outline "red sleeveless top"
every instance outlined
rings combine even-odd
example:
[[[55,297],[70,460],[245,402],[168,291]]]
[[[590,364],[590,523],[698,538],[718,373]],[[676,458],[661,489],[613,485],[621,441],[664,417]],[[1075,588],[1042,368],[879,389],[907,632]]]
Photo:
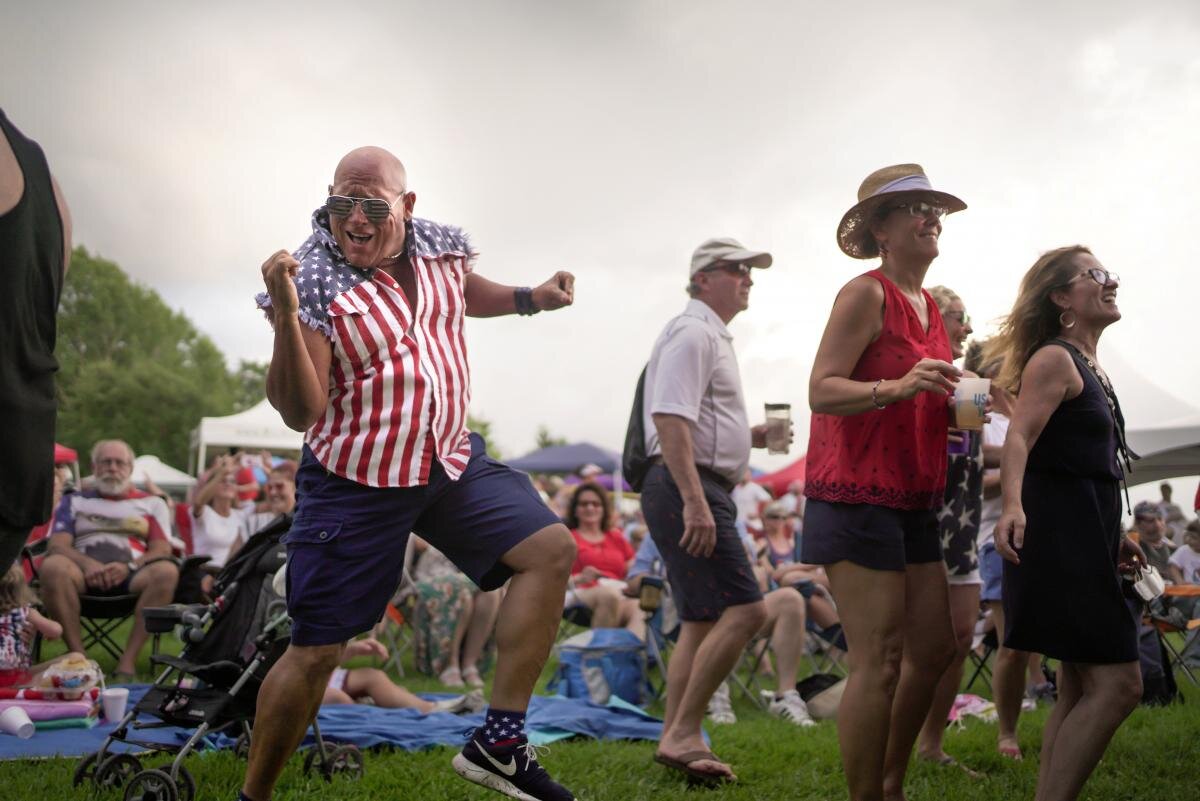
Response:
[[[904,510],[931,509],[941,504],[946,476],[948,413],[946,396],[923,391],[912,399],[893,403],[882,409],[845,416],[812,413],[806,464],[805,496],[829,502],[870,504]],[[949,361],[953,358],[938,307],[928,292],[922,291],[928,310],[929,328],[926,332],[910,302],[878,268],[864,274],[879,281],[885,293],[884,321],[880,336],[866,348],[849,377],[859,382],[902,378],[922,357]]]

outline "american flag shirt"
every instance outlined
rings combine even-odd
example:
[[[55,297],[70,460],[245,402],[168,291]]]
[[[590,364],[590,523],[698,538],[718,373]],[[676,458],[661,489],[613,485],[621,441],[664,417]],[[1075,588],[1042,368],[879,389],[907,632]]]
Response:
[[[353,268],[345,259],[329,227],[327,211],[319,208],[312,216],[313,233],[293,255],[301,264],[295,277],[301,322],[329,337],[333,351],[326,413],[307,431],[305,439],[318,461],[333,473],[365,485],[377,487],[407,487],[427,484],[433,458],[438,459],[450,479],[457,480],[467,465],[471,450],[466,419],[471,394],[464,332],[465,308],[464,285],[476,255],[462,229],[414,218],[406,223],[405,251],[416,276],[417,296],[415,310],[396,281],[382,270]],[[265,310],[272,304],[266,292],[256,295],[257,306]]]

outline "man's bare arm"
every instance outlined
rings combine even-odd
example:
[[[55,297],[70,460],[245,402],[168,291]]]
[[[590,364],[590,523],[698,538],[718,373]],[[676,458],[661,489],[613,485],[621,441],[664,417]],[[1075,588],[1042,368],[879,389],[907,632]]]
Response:
[[[91,571],[103,567],[101,563],[74,548],[72,535],[68,533],[57,533],[50,536],[48,547],[48,553],[64,556],[78,566],[86,575]]]
[[[467,315],[474,317],[488,317],[512,314],[517,312],[514,295],[515,287],[503,285],[489,280],[476,273],[469,273],[465,279],[464,294]],[[535,310],[555,310],[570,305],[573,301],[574,276],[570,272],[559,271],[547,281],[532,290],[532,299]]]
[[[684,532],[679,544],[692,556],[710,556],[715,548],[716,537],[715,522],[709,508],[695,463],[690,423],[685,417],[669,414],[653,414],[652,417],[657,430],[665,464],[680,491],[684,504],[683,512]]]
[[[279,411],[286,425],[297,431],[306,431],[324,414],[328,401],[329,372],[332,361],[332,347],[330,341],[321,333],[301,323],[298,313],[298,297],[292,279],[300,265],[287,251],[281,250],[269,258],[262,267],[263,278],[272,301],[271,311],[274,330],[274,347],[266,381],[267,396],[273,407]]]

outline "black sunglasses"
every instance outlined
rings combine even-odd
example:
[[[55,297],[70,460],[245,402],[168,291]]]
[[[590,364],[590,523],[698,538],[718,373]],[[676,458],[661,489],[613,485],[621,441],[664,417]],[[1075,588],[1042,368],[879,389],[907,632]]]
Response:
[[[752,268],[748,265],[743,263],[724,262],[705,268],[703,272],[723,271],[739,277],[745,277],[749,275]]]
[[[400,202],[406,194],[402,192],[395,201],[391,202],[378,198],[362,198],[338,195],[329,195],[325,203],[325,209],[331,214],[341,217],[350,216],[357,204],[361,207],[363,214],[369,222],[379,223],[387,219],[396,203]]]

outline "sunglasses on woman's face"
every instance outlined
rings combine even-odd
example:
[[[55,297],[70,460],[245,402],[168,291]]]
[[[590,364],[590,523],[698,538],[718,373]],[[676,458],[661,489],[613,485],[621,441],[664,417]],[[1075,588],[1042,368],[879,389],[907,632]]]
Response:
[[[602,507],[601,503],[597,501],[589,501],[585,500],[577,503],[576,506],[580,508],[585,507]]]
[[[915,201],[896,204],[891,207],[889,211],[904,210],[912,217],[917,218],[935,218],[939,220],[943,219],[948,212],[947,208],[938,206],[922,201]]]
[[[326,201],[325,208],[330,214],[341,217],[346,217],[352,214],[356,205],[360,206],[365,217],[370,223],[379,223],[387,219],[396,203],[400,202],[406,194],[402,193],[391,203],[383,199],[377,198],[362,198],[338,195],[329,195]]]
[[[945,318],[953,319],[965,326],[970,325],[971,317],[964,311],[950,311],[945,313]]]
[[[1073,278],[1065,285],[1069,285],[1079,278],[1087,276],[1101,286],[1106,286],[1110,283],[1120,285],[1120,278],[1117,274],[1110,272],[1105,269],[1097,267],[1098,268],[1089,268]]]

